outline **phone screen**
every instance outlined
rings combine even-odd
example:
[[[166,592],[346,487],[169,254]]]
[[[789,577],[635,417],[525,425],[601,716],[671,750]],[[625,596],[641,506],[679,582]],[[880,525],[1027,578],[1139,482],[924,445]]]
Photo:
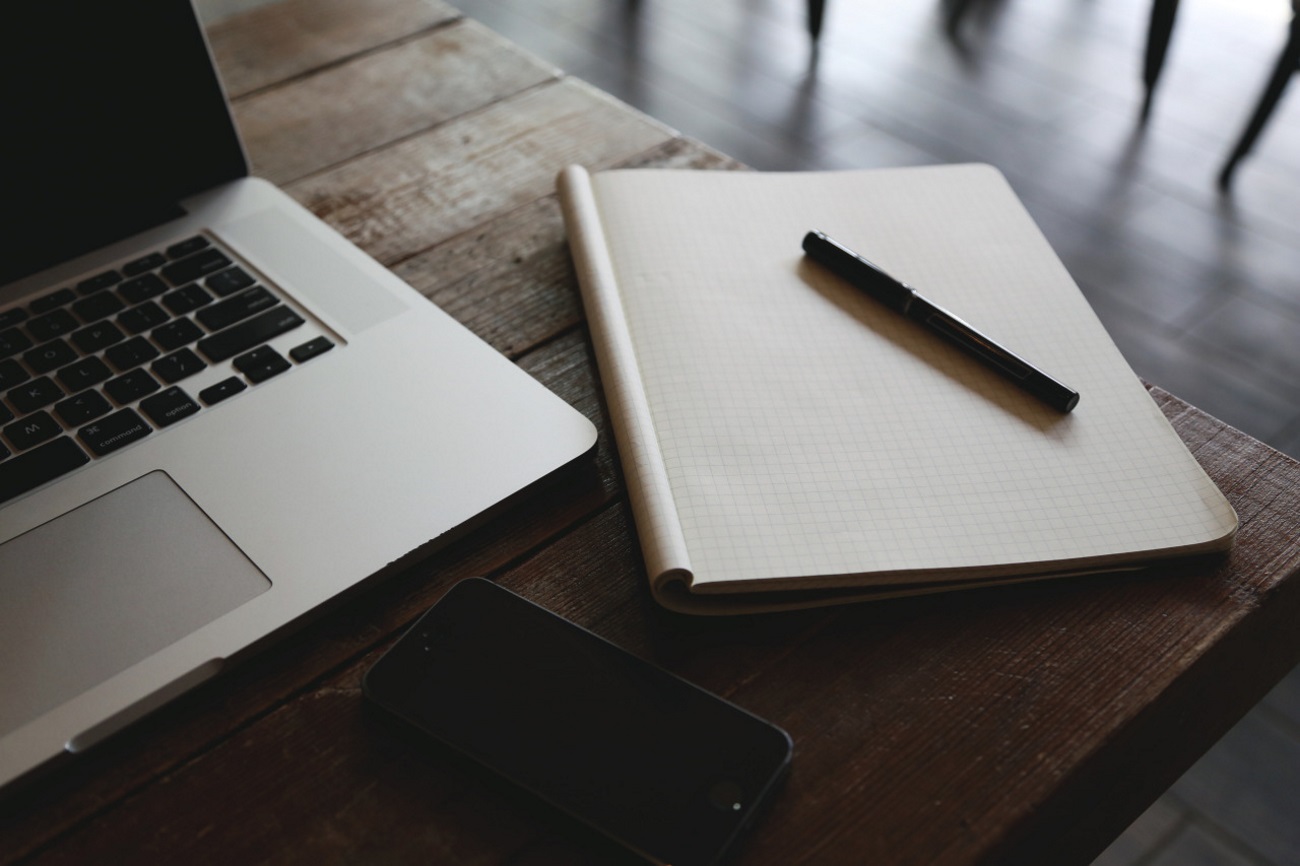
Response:
[[[676,864],[711,863],[721,856],[773,789],[789,763],[790,739],[781,729],[650,664],[487,580],[471,579],[456,584],[366,675],[366,692],[373,700],[431,735],[637,851],[657,861]]]

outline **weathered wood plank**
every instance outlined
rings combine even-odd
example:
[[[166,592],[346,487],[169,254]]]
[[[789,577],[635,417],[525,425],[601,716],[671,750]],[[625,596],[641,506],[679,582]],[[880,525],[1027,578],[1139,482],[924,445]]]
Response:
[[[233,98],[460,17],[459,12],[440,0],[280,0],[218,22],[207,28],[209,43],[228,94]]]
[[[588,86],[569,78],[502,100],[485,109],[286,187],[292,195],[381,262],[390,265],[552,192],[558,170],[571,162],[601,167],[640,153],[674,137],[670,129],[634,113]]]
[[[210,754],[178,769],[162,782],[118,805],[109,821],[93,822],[73,832],[58,849],[40,853],[33,863],[90,863],[123,857],[133,862],[184,862],[189,864],[362,862],[489,863],[530,841],[540,829],[519,820],[473,776],[446,765],[415,776],[408,771],[412,757],[372,734],[377,722],[362,705],[359,677],[350,676],[277,709],[254,726],[238,731]],[[284,768],[293,767],[287,784]]]
[[[560,75],[558,71],[516,48],[478,24],[464,19],[379,52],[365,54],[236,102],[233,111],[256,174],[282,184],[424,130]]]
[[[513,357],[583,320],[581,303],[557,198],[552,193],[398,264],[393,271],[503,353]],[[691,141],[674,139],[617,166],[703,169],[736,167],[736,162]]]

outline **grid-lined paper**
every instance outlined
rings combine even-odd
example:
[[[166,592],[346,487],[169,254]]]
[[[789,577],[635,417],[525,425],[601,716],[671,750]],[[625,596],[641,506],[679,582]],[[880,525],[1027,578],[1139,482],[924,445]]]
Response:
[[[644,439],[656,445],[694,589],[709,592],[797,577],[803,586],[904,580],[951,580],[974,568],[993,575],[1069,561],[1117,561],[1228,544],[1236,522],[1231,508],[1170,428],[1000,174],[984,165],[844,173],[776,174],[634,170],[598,173],[590,181],[624,333],[625,364],[648,409]],[[1066,416],[1047,408],[941,341],[804,259],[799,243],[807,230],[825,231],[1082,394],[1078,408]]]

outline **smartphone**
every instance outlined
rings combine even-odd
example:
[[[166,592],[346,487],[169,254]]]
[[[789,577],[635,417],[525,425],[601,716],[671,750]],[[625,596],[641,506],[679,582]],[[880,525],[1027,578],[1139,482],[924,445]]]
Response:
[[[457,583],[365,674],[364,692],[373,702],[494,773],[540,797],[654,863],[690,866],[721,860],[774,794],[789,768],[792,744],[784,730],[635,656],[490,581],[474,577]]]

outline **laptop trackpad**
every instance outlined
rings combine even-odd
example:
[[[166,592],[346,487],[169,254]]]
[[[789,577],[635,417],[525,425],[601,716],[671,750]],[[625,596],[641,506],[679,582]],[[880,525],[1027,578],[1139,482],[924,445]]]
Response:
[[[0,546],[0,733],[0,737],[169,645],[269,589],[270,581],[166,474],[156,470]]]

